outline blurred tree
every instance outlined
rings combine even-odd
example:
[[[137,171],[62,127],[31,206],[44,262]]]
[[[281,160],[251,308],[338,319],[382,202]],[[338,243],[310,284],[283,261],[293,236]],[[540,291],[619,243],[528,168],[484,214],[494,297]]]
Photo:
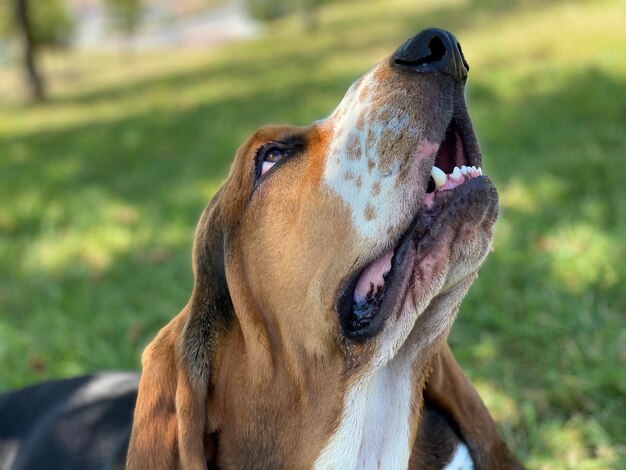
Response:
[[[47,48],[63,48],[69,46],[74,24],[62,0],[48,0],[36,3],[37,8],[33,8],[32,0],[13,0],[9,2],[0,2],[0,32],[4,37],[16,39],[20,46],[25,75],[31,95],[36,100],[43,100],[46,94],[45,82],[38,63],[38,58],[42,49]]]
[[[31,16],[30,4],[28,0],[15,0],[15,25],[16,29],[19,34],[22,47],[23,59],[27,80],[31,91],[31,95],[35,100],[42,101],[45,97],[45,91],[43,79],[39,71],[36,60],[37,45],[33,28],[33,22]]]
[[[105,0],[108,13],[110,17],[113,28],[128,37],[132,37],[135,33],[141,21],[142,7],[142,0]]]

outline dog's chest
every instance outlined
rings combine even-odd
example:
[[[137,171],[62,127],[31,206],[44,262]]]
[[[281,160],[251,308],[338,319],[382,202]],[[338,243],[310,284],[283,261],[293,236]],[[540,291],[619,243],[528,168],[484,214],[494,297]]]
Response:
[[[340,424],[320,454],[315,464],[315,469],[406,469],[411,450],[409,421],[411,413],[411,404],[413,389],[411,381],[411,371],[407,368],[394,368],[387,366],[362,379],[352,387],[346,397]]]

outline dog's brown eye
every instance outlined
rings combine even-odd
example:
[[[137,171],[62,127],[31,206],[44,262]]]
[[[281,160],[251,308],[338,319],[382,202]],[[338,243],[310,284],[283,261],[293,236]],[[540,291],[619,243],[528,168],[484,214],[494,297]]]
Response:
[[[263,156],[262,160],[261,171],[261,176],[265,173],[275,164],[284,158],[288,156],[288,150],[275,147],[271,147],[266,150]]]

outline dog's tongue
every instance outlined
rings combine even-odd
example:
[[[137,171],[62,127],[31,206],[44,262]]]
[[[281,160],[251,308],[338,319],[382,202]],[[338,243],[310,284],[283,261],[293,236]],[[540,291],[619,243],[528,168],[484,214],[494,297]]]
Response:
[[[391,249],[379,258],[366,267],[364,271],[359,278],[357,282],[354,294],[354,300],[357,302],[361,302],[368,298],[368,294],[373,295],[384,287],[384,275],[390,271],[392,258],[394,253],[393,249]]]

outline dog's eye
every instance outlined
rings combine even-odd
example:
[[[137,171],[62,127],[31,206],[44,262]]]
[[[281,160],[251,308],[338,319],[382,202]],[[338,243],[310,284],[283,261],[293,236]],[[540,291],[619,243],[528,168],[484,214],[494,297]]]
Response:
[[[287,149],[276,147],[269,147],[263,152],[262,156],[261,171],[261,175],[265,174],[271,167],[284,158],[288,156],[289,153]]]

